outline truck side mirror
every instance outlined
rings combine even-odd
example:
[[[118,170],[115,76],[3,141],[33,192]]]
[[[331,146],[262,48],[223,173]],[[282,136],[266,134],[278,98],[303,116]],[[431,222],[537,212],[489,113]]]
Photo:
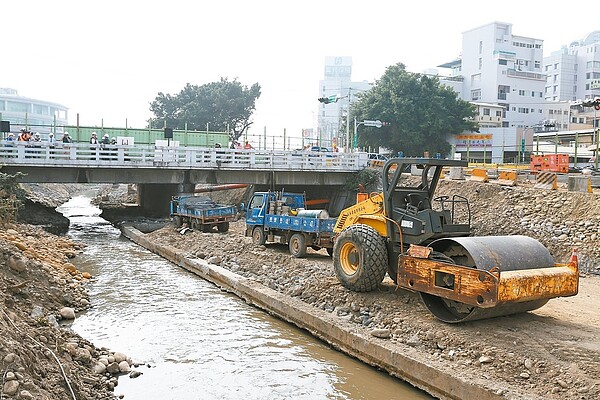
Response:
[[[244,203],[245,202],[242,202],[239,207],[240,211],[246,211],[246,207]]]

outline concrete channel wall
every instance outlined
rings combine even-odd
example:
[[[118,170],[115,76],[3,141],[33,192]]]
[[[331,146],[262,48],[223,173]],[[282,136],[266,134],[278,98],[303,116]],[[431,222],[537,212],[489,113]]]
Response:
[[[136,243],[216,285],[224,290],[235,294],[249,303],[305,330],[339,350],[375,367],[380,368],[441,400],[498,400],[507,398],[479,385],[474,380],[466,381],[410,356],[417,350],[407,346],[403,346],[357,331],[355,325],[332,314],[311,306],[296,298],[285,295],[216,265],[209,264],[201,259],[187,259],[184,252],[171,246],[160,245],[152,242],[141,232],[129,225],[121,228],[123,235]]]

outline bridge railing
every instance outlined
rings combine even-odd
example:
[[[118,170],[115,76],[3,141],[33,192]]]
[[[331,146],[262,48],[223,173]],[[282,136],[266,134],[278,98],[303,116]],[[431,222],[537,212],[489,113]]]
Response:
[[[147,145],[95,145],[84,143],[48,143],[0,141],[0,163],[4,165],[28,165],[66,167],[165,168],[231,169],[282,170],[338,170],[343,171],[360,170],[368,165],[368,153],[345,153],[272,150],[252,150],[194,147],[167,147]]]

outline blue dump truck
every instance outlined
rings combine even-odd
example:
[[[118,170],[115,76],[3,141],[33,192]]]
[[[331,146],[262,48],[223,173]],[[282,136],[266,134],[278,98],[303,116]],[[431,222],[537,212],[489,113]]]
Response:
[[[328,254],[332,255],[333,243],[333,229],[336,222],[336,218],[330,218],[327,210],[307,210],[305,195],[300,193],[270,192],[255,192],[248,204],[246,212],[246,236],[251,236],[254,244],[262,245],[275,242],[283,244],[288,244],[290,253],[295,257],[304,257],[309,246],[315,250],[326,249]]]
[[[211,232],[216,225],[219,232],[227,232],[229,229],[229,223],[235,221],[240,217],[236,207],[216,204],[213,200],[205,196],[196,196],[191,194],[187,195],[173,196],[170,205],[170,214],[176,227],[182,227],[185,223],[189,228],[200,230],[204,232]]]

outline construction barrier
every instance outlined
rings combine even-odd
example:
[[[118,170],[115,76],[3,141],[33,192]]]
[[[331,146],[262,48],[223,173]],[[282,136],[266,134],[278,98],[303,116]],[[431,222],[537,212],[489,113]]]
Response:
[[[474,168],[471,172],[470,180],[474,181],[483,182],[488,182],[489,180],[486,169],[478,168]]]
[[[464,177],[463,168],[461,167],[450,167],[449,172],[449,179],[454,180],[462,180],[466,179]]]
[[[591,177],[587,176],[569,176],[568,181],[568,191],[579,192],[583,192],[592,193]]]
[[[513,171],[500,171],[499,174],[497,182],[502,185],[514,186],[517,182],[517,172]]]
[[[557,174],[552,172],[538,172],[536,179],[536,183],[533,188],[553,190],[557,190],[557,184],[558,180],[557,178]]]

